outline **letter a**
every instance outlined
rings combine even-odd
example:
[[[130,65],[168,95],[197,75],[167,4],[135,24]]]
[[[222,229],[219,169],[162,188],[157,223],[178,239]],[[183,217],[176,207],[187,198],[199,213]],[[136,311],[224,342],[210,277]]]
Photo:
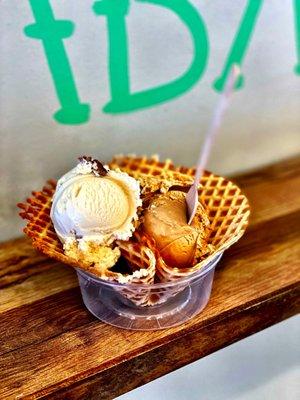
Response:
[[[194,7],[186,0],[136,0],[138,1],[164,7],[174,12],[189,30],[192,37],[194,48],[194,55],[192,63],[185,73],[176,79],[165,84],[143,91],[135,93],[130,93],[130,84],[128,64],[128,54],[127,37],[125,17],[128,13],[129,9],[129,0],[103,0],[95,2],[93,7],[94,11],[97,15],[106,15],[107,19],[109,43],[109,67],[110,79],[111,101],[103,107],[104,112],[115,114],[116,113],[122,113],[149,107],[172,99],[182,94],[188,90],[199,80],[203,73],[207,62],[208,52],[208,41],[205,26],[200,16]]]
[[[72,22],[65,20],[55,20],[51,7],[48,0],[29,0],[36,23],[26,26],[24,30],[25,34],[29,37],[42,40],[49,67],[54,83],[57,95],[61,105],[61,109],[54,114],[54,118],[59,122],[65,124],[78,124],[86,122],[89,118],[89,105],[81,103],[77,93],[76,87],[68,57],[62,39],[71,36],[75,27]]]
[[[214,83],[214,87],[217,91],[222,92],[228,75],[232,68],[233,64],[237,64],[241,66],[247,50],[257,19],[260,10],[263,2],[263,0],[249,0],[248,4],[232,46],[228,57],[221,75]],[[235,89],[240,89],[243,85],[244,79],[242,75],[238,78],[235,85]]]

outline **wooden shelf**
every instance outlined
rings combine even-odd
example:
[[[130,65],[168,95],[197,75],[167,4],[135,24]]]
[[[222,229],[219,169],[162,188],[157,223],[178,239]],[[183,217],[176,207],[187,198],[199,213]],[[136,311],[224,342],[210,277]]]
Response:
[[[109,399],[124,393],[289,317],[300,311],[299,295],[300,291],[300,158],[297,157],[233,179],[242,187],[249,198],[252,208],[251,224],[245,236],[225,254],[216,272],[211,301],[202,313],[180,327],[154,332],[135,332],[118,329],[100,322],[87,312],[82,303],[74,270],[50,260],[35,252],[27,239],[21,238],[0,244],[0,399],[44,397],[58,399]]]

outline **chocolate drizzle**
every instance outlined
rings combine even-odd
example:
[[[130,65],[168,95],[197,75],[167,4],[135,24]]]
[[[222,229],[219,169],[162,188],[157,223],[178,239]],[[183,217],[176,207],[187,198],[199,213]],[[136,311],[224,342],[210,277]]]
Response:
[[[106,176],[108,172],[107,170],[100,161],[89,156],[82,156],[78,158],[80,162],[81,163],[90,164],[91,166],[92,173],[97,176]]]

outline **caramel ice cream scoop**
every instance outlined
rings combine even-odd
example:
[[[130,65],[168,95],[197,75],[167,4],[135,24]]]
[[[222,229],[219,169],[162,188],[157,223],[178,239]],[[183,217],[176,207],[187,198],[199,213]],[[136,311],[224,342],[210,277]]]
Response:
[[[149,206],[144,212],[143,229],[146,234],[155,240],[157,248],[165,262],[172,267],[183,268],[190,267],[196,263],[207,250],[207,238],[209,221],[206,212],[200,203],[198,206],[196,215],[190,226],[187,222],[187,208],[185,198],[186,194],[181,191],[169,191],[169,192],[155,196],[151,200]]]

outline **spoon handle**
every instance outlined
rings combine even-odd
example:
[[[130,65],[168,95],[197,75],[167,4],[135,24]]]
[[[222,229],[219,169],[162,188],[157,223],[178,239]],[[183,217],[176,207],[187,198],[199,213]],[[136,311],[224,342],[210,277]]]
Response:
[[[188,214],[188,225],[192,222],[196,212],[198,203],[198,197],[197,192],[199,183],[208,161],[211,151],[212,145],[221,125],[225,112],[229,105],[230,97],[233,91],[234,85],[237,78],[240,74],[240,69],[235,63],[226,83],[225,88],[221,95],[218,103],[215,109],[210,125],[205,136],[203,147],[201,148],[198,160],[193,184],[186,195],[186,199]]]

